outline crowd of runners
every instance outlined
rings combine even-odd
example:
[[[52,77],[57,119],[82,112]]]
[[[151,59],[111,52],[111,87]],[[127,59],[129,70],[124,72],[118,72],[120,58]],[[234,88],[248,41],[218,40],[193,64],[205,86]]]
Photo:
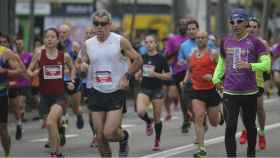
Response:
[[[182,114],[181,133],[188,133],[192,124],[195,132],[194,143],[197,147],[192,157],[206,157],[207,153],[204,142],[204,138],[208,127],[208,121],[213,127],[225,125],[225,139],[226,157],[237,157],[236,141],[235,137],[239,115],[242,120],[244,128],[240,137],[240,144],[248,143],[247,152],[247,157],[256,157],[256,145],[262,150],[266,149],[265,125],[266,117],[263,101],[264,95],[272,96],[272,88],[276,87],[280,96],[280,43],[271,43],[260,36],[261,20],[251,16],[243,9],[233,9],[228,18],[231,33],[223,37],[218,37],[201,30],[198,21],[189,17],[179,19],[177,26],[177,32],[168,38],[164,43],[164,47],[159,51],[159,41],[155,35],[148,35],[143,39],[144,43],[139,52],[125,36],[112,30],[112,21],[110,13],[105,10],[101,10],[94,13],[91,19],[93,25],[86,28],[84,42],[78,42],[71,40],[71,29],[69,25],[63,24],[55,28],[49,28],[45,30],[41,42],[36,43],[33,53],[24,50],[24,40],[18,36],[13,43],[5,33],[0,33],[0,136],[5,156],[10,157],[11,137],[8,131],[8,111],[13,111],[16,121],[16,127],[15,140],[20,141],[23,136],[26,105],[38,110],[38,116],[33,119],[43,119],[42,128],[48,129],[48,140],[44,146],[50,150],[49,158],[64,157],[60,149],[66,142],[65,134],[68,123],[67,109],[70,105],[76,117],[76,125],[78,129],[83,129],[85,122],[84,116],[88,116],[88,120],[92,133],[91,147],[96,147],[102,157],[112,157],[109,142],[119,142],[119,157],[129,157],[129,146],[130,132],[121,126],[123,114],[127,112],[126,105],[127,91],[132,83],[140,85],[140,90],[137,90],[134,99],[135,107],[138,117],[145,122],[147,136],[154,135],[154,145],[151,150],[160,151],[161,134],[164,124],[161,120],[163,111],[165,111],[164,121],[172,120],[171,106],[174,105],[175,109],[181,108]],[[83,114],[81,108],[82,101],[87,103],[88,115]],[[153,110],[153,116],[149,116],[147,109],[151,105]],[[259,126],[259,131],[257,131],[256,118]]]

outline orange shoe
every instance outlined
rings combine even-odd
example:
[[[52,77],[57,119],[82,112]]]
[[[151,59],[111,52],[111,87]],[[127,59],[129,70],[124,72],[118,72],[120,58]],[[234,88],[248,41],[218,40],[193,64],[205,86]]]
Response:
[[[247,140],[247,131],[245,130],[243,130],[240,136],[240,141],[239,139],[240,144],[246,144]]]
[[[259,147],[261,150],[265,150],[266,148],[266,140],[265,135],[260,135],[259,133],[259,140],[258,144],[259,142]]]

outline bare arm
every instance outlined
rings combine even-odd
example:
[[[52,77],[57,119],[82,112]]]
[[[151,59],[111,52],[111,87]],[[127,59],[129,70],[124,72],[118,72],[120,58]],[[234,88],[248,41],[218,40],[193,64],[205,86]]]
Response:
[[[68,54],[69,53],[64,53],[65,63],[63,64],[67,64],[66,65],[70,70],[70,76],[72,81],[74,81],[76,77],[76,70],[71,58]]]
[[[9,50],[8,49],[7,55],[7,59],[10,69],[7,69],[7,76],[13,76],[20,75],[24,75],[25,71],[25,68],[18,55],[14,53]]]
[[[28,76],[32,78],[33,77],[37,76],[38,75],[40,70],[39,65],[39,61],[41,57],[41,53],[40,52],[36,52],[32,58],[32,60],[27,70],[27,72]]]
[[[84,78],[85,76],[86,78],[86,74],[88,70],[88,66],[90,63],[90,62],[86,49],[86,45],[85,45],[79,54],[75,64],[76,66],[76,71],[80,72],[82,77]]]
[[[141,67],[143,63],[143,60],[139,53],[138,54],[134,48],[133,48],[131,44],[127,39],[123,38],[121,40],[121,47],[124,52],[124,53],[132,62],[129,67],[128,72],[128,73],[133,74],[137,72]]]

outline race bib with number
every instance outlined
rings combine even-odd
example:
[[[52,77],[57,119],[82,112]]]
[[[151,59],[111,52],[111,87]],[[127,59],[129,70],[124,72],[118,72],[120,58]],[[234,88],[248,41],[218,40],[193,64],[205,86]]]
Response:
[[[154,65],[144,64],[143,67],[143,77],[150,77],[150,72],[153,72],[155,70],[155,66]]]
[[[43,67],[43,78],[46,80],[58,79],[62,79],[63,78],[63,74],[62,65],[46,65],[44,66]]]
[[[109,71],[96,71],[95,78],[97,84],[103,86],[108,85],[112,85],[112,79],[111,72]]]
[[[111,66],[106,65],[102,65],[104,66],[97,67],[95,73],[95,81],[98,86],[112,86],[113,83],[112,78],[112,70]]]

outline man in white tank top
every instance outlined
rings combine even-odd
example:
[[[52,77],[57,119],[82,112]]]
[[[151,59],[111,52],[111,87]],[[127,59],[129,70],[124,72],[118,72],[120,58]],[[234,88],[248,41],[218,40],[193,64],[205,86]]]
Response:
[[[133,77],[134,73],[139,70],[143,62],[141,57],[133,48],[128,40],[118,34],[111,32],[111,14],[105,10],[101,10],[94,13],[92,17],[94,27],[96,35],[85,42],[86,50],[85,57],[82,59],[85,59],[81,65],[81,72],[87,71],[88,75],[89,75],[88,82],[93,84],[88,84],[89,94],[88,107],[91,112],[94,125],[95,125],[97,142],[99,151],[102,157],[111,157],[112,155],[109,145],[109,141],[120,142],[119,157],[127,157],[129,148],[128,145],[129,133],[125,130],[120,128],[121,126],[122,111],[125,103],[125,95],[124,90],[128,88],[129,84],[129,80]],[[124,56],[133,61],[129,66],[125,66],[124,61]],[[123,51],[123,54],[120,52]]]

